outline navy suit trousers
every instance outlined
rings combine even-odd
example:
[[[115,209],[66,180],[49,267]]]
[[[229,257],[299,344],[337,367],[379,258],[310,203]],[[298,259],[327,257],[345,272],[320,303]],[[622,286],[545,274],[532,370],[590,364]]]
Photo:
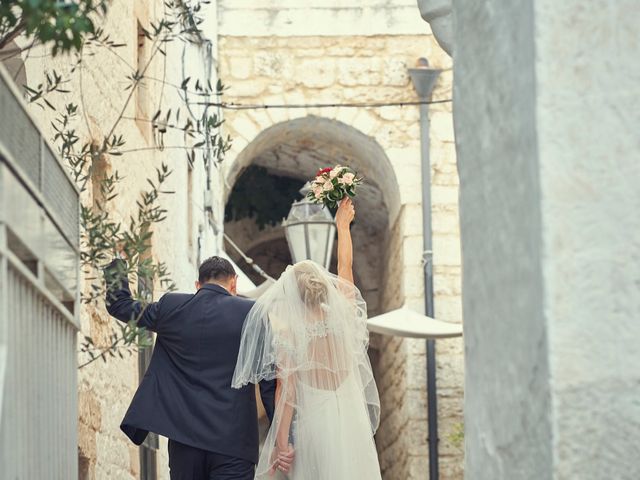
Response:
[[[254,480],[255,466],[251,461],[207,451],[169,440],[168,450],[169,454],[170,480]]]

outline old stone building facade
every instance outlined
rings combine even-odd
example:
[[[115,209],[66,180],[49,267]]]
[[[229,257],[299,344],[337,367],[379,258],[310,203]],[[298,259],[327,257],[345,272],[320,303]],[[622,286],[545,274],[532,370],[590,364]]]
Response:
[[[433,99],[451,99],[451,59],[438,45],[420,17],[414,0],[347,2],[335,0],[273,1],[222,0],[203,7],[203,38],[193,44],[173,43],[151,63],[144,85],[127,105],[121,131],[126,135],[126,156],[101,159],[95,171],[119,171],[125,178],[110,208],[124,222],[133,211],[148,174],[163,161],[173,170],[166,189],[174,192],[162,200],[168,211],[166,220],[155,229],[152,256],[167,263],[179,290],[192,291],[197,265],[202,258],[224,251],[223,231],[268,272],[279,275],[288,254],[282,230],[276,225],[260,230],[252,219],[224,222],[225,208],[244,171],[253,166],[266,168],[270,174],[304,182],[320,167],[339,163],[352,165],[367,179],[357,202],[357,219],[354,229],[356,278],[373,316],[406,305],[418,311],[424,311],[422,251],[422,199],[419,114],[417,105],[365,107],[361,104],[416,102],[417,98],[407,72],[421,56],[441,71]],[[140,378],[139,358],[135,355],[95,362],[79,370],[79,459],[81,479],[168,478],[165,441],[143,454],[119,431],[120,422]],[[116,41],[126,43],[116,54],[102,50],[84,60],[81,74],[71,72],[69,57],[52,58],[40,51],[25,60],[22,73],[29,84],[42,82],[43,72],[55,69],[71,79],[70,93],[52,99],[58,107],[69,101],[84,104],[77,131],[82,138],[99,138],[107,132],[128,98],[125,79],[148,54],[139,32],[166,13],[163,1],[113,0],[104,28]],[[385,480],[426,478],[428,465],[425,342],[373,336],[371,353],[382,402],[382,423],[376,439]],[[450,102],[430,106],[435,300],[436,318],[461,323],[461,268],[458,217],[458,180]],[[228,86],[224,101],[245,105],[275,105],[271,108],[225,109],[223,131],[234,139],[223,165],[206,169],[200,161],[190,166],[182,149],[188,142],[180,132],[168,131],[161,149],[145,121],[161,106],[184,105],[181,82],[188,77],[214,82],[219,78]],[[437,341],[440,472],[443,479],[462,479],[462,340]],[[100,304],[82,307],[82,332],[104,345],[114,325]],[[43,130],[52,134],[53,112],[32,106]],[[94,193],[90,187],[83,195],[83,202],[92,203]],[[157,299],[164,291],[156,284],[153,294]],[[84,276],[88,288],[95,271]]]
[[[253,166],[265,167],[269,173],[304,182],[320,167],[348,163],[365,177],[366,184],[357,200],[357,218],[354,230],[356,280],[368,303],[370,316],[405,305],[424,312],[422,260],[422,199],[419,112],[417,106],[353,107],[340,104],[394,103],[418,100],[407,73],[420,57],[427,57],[431,65],[443,70],[434,91],[434,100],[451,98],[451,60],[429,33],[414,1],[369,2],[308,1],[304,2],[218,1],[220,75],[229,88],[226,100],[243,105],[270,105],[274,107],[227,111],[225,128],[235,140],[223,169],[225,196],[228,200],[242,173]],[[376,439],[385,479],[426,478],[428,468],[425,342],[375,336],[372,340],[372,357],[382,400],[383,417]],[[453,322],[461,322],[460,257],[458,218],[458,188],[451,104],[432,105],[430,109],[436,317]],[[462,479],[462,340],[437,341],[437,365],[441,479]],[[225,223],[225,232],[266,271],[276,276],[290,260],[281,226],[258,227],[250,218]]]
[[[469,479],[632,479],[640,477],[638,430],[640,415],[638,395],[640,352],[633,341],[640,334],[638,289],[633,287],[640,276],[638,157],[639,96],[640,46],[632,26],[640,22],[640,9],[628,2],[566,1],[418,0],[425,20],[431,22],[441,44],[455,53],[454,111],[461,190],[461,225],[464,268],[466,473]],[[604,62],[585,62],[584,58],[602,58]]]
[[[210,207],[211,185],[217,190],[219,173],[215,167],[206,169],[200,160],[189,166],[183,147],[189,142],[181,132],[169,129],[163,138],[164,149],[152,132],[150,120],[157,109],[180,108],[197,118],[200,112],[196,107],[185,108],[184,94],[179,87],[184,78],[199,79],[201,84],[217,80],[213,46],[216,36],[216,9],[207,12],[203,29],[207,34],[189,43],[177,41],[166,44],[166,55],[158,54],[150,61],[144,80],[128,102],[130,76],[144,67],[151,57],[150,41],[142,35],[142,29],[150,29],[168,14],[164,2],[144,0],[116,0],[111,2],[107,16],[98,22],[113,42],[125,44],[113,50],[92,45],[84,49],[82,65],[71,71],[77,58],[65,55],[52,58],[47,49],[37,47],[5,63],[19,83],[34,87],[45,80],[45,73],[58,72],[65,81],[63,86],[69,93],[51,93],[47,98],[60,112],[67,103],[76,103],[79,108],[74,127],[81,143],[91,139],[101,141],[123,110],[124,117],[114,133],[122,136],[126,142],[121,148],[125,155],[98,159],[94,162],[93,177],[116,171],[124,178],[117,190],[118,196],[107,205],[114,218],[126,222],[136,211],[136,204],[149,176],[154,180],[155,169],[164,161],[173,172],[163,188],[170,192],[161,201],[167,211],[167,219],[156,227],[151,248],[153,259],[165,262],[179,290],[192,292],[199,259],[219,252],[218,215]],[[80,479],[168,479],[166,440],[160,437],[158,446],[151,442],[149,448],[142,450],[131,443],[119,429],[119,425],[144,371],[140,355],[125,353],[124,358],[109,358],[106,362],[96,361],[78,370],[79,422],[78,462]],[[79,344],[85,335],[92,337],[97,347],[104,348],[116,326],[100,302],[83,306],[80,316],[82,328]],[[43,131],[53,139],[52,123],[58,114],[47,108],[42,109],[34,103],[31,108]],[[92,205],[99,194],[95,181],[90,181],[82,196],[83,204]],[[85,294],[90,292],[91,278],[101,272],[83,272]],[[164,293],[161,285],[154,285],[153,294],[156,299]],[[88,355],[79,353],[79,366],[88,360]],[[15,46],[22,47],[27,45],[18,37]]]

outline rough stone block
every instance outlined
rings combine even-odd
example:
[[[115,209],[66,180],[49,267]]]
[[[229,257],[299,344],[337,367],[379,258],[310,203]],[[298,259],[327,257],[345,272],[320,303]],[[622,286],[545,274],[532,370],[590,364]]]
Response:
[[[453,127],[453,119],[451,114],[447,112],[435,111],[430,113],[430,137],[435,140],[453,142],[455,138]]]
[[[352,120],[351,125],[357,129],[364,134],[368,135],[375,130],[379,126],[378,121],[376,116],[371,113],[367,110],[363,108],[364,109],[360,109],[354,119]]]
[[[437,318],[446,321],[450,321],[458,323],[462,321],[462,302],[460,296],[439,295],[435,299],[435,313]]]
[[[312,59],[305,59],[298,62],[296,66],[296,79],[308,88],[323,88],[328,87],[334,84],[336,77],[336,68],[335,61],[330,58],[316,58]]]
[[[405,275],[403,276],[413,279],[421,278],[421,276],[416,269],[421,269],[423,257],[423,240],[422,235],[416,235],[414,236],[405,236],[403,244],[403,257],[405,268],[414,268],[409,275]]]
[[[339,107],[335,115],[335,119],[350,126],[351,123],[358,113],[358,109],[349,107]]]
[[[405,478],[408,480],[421,480],[425,478],[428,473],[429,464],[428,457],[428,450],[422,454],[424,455],[416,456],[410,456],[408,463],[408,474]]]
[[[287,112],[287,108],[269,108],[264,111],[271,120],[271,125],[276,124],[288,120]],[[282,94],[276,94],[272,95],[266,95],[262,97],[264,104],[271,105],[286,105],[286,100]]]
[[[403,290],[406,297],[422,297],[424,290],[423,271],[422,267],[419,263],[414,265],[406,266],[404,273],[404,285]]]
[[[247,80],[237,80],[230,84],[227,94],[230,97],[237,97],[241,98],[252,97],[258,97],[266,91],[268,83],[266,79],[260,79],[254,78]]]
[[[457,211],[450,211],[434,210],[432,217],[432,229],[435,234],[442,234],[459,235],[459,219]]]
[[[357,85],[372,86],[377,85],[381,83],[381,59],[375,58],[359,59],[356,61],[352,58],[347,58],[339,59],[337,63],[338,67],[338,83],[344,86],[353,86]]]
[[[437,357],[437,375],[440,381],[443,393],[445,389],[455,390],[459,390],[464,381],[463,375],[464,373],[464,357],[458,352],[455,354],[439,354]]]
[[[425,342],[421,340],[410,339],[410,343],[419,342],[422,347],[422,355],[417,355],[415,354],[408,357],[406,363],[407,385],[411,388],[423,388],[426,384],[426,362],[424,354],[425,347],[424,349]]]
[[[403,206],[403,214],[404,218],[403,222],[405,235],[410,236],[421,236],[423,233],[422,218],[423,220],[423,211],[421,203],[411,203]]]
[[[448,234],[435,234],[433,238],[434,262],[435,264],[444,265],[460,265],[461,261],[460,244],[457,236]]]
[[[250,119],[249,115],[245,114],[239,114],[234,120],[232,124],[235,131],[243,138],[248,142],[251,142],[260,132],[260,128]]]
[[[248,57],[232,57],[224,57],[228,63],[228,70],[234,80],[237,79],[242,80],[249,79],[253,72],[253,62],[252,58]]]
[[[294,68],[290,58],[280,53],[266,50],[257,50],[254,54],[253,60],[254,66],[254,70],[257,75],[264,76],[268,78],[293,78]]]
[[[453,274],[434,272],[434,292],[436,299],[436,304],[440,298],[449,296],[459,298],[461,294],[461,279],[459,273]]]
[[[403,58],[387,58],[384,62],[384,66],[383,83],[386,85],[398,86],[403,87],[409,85],[410,80],[406,63]]]
[[[250,120],[258,126],[261,131],[266,129],[273,125],[273,121],[268,114],[266,109],[262,109],[258,110],[254,110],[250,111],[249,116]]]
[[[404,114],[404,107],[396,106],[385,106],[377,109],[377,113],[383,120],[392,121],[396,121],[403,118]]]
[[[78,397],[79,421],[85,424],[90,429],[94,431],[100,430],[102,417],[100,404],[94,393],[92,391],[84,390],[80,390]]]
[[[432,185],[431,191],[432,199],[432,203],[435,207],[441,205],[451,205],[457,208],[459,197],[459,188],[456,186]]]

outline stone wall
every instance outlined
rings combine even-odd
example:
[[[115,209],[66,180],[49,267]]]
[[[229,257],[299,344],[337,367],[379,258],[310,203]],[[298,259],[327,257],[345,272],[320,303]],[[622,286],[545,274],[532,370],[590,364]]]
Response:
[[[204,212],[206,177],[202,162],[197,162],[190,175],[184,151],[168,149],[161,151],[155,150],[148,123],[134,120],[143,111],[148,115],[161,105],[177,107],[182,104],[173,88],[150,79],[145,81],[140,94],[145,99],[142,105],[136,94],[125,110],[125,118],[115,133],[122,133],[127,142],[123,150],[136,150],[123,156],[104,159],[95,163],[95,173],[117,170],[125,179],[118,191],[118,196],[109,206],[113,215],[125,222],[135,210],[135,203],[142,191],[147,189],[146,178],[154,175],[154,169],[164,161],[173,171],[165,190],[176,192],[163,198],[162,203],[168,210],[167,218],[155,231],[152,249],[153,256],[158,260],[166,262],[180,290],[193,291],[198,256],[197,243],[201,243],[204,253],[215,254],[219,244]],[[68,102],[83,104],[76,125],[81,144],[91,137],[99,141],[108,131],[125,103],[128,93],[126,76],[134,72],[137,59],[137,21],[145,28],[164,11],[163,1],[117,0],[111,3],[104,28],[114,42],[127,43],[114,54],[100,48],[94,48],[96,55],[85,54],[83,67],[74,73],[70,73],[71,57],[61,56],[53,59],[41,49],[33,50],[26,62],[26,77],[30,86],[43,82],[43,73],[54,69],[65,78],[73,79],[63,87],[73,92],[65,95],[53,94],[47,98],[60,110]],[[138,479],[140,474],[138,450],[120,430],[119,426],[139,381],[137,353],[123,358],[109,358],[107,362],[97,361],[79,370],[79,449],[80,479]],[[180,41],[167,47],[166,63],[159,54],[147,72],[147,77],[162,78],[166,71],[167,82],[179,85],[184,77],[200,78],[206,82],[206,57],[199,47],[186,47]],[[107,345],[109,333],[116,327],[116,320],[108,317],[101,301],[96,305],[83,305],[81,315],[82,335],[90,335],[99,347]],[[51,123],[55,115],[52,111],[32,105],[33,112],[43,131],[53,137]],[[166,442],[162,438],[158,455],[158,479],[168,478]],[[168,132],[165,145],[184,145],[183,135]],[[95,200],[90,181],[88,190],[82,192],[82,201],[89,205]],[[84,272],[84,291],[89,292],[91,276],[101,272]],[[158,284],[154,290],[155,299],[163,293]],[[214,169],[213,180],[217,185],[221,180]],[[212,32],[215,38],[215,12],[214,8]],[[78,360],[80,364],[89,359],[81,354]],[[181,63],[183,54],[190,60],[188,64]]]
[[[465,395],[467,470],[469,479],[631,479],[640,477],[639,448],[640,404],[638,400],[640,353],[635,340],[640,334],[638,280],[640,276],[640,208],[638,135],[640,98],[637,25],[640,21],[640,10],[630,2],[519,0],[515,2],[455,0],[455,116],[461,183],[461,219],[464,268],[464,303],[467,377]]]
[[[429,35],[378,34],[369,36],[332,36],[325,33],[291,36],[262,30],[252,37],[243,25],[226,25],[224,11],[221,15],[219,46],[220,76],[229,87],[227,100],[250,104],[296,104],[411,101],[417,100],[406,71],[422,56],[428,57],[431,65],[445,70],[435,89],[435,98],[451,98],[451,60]],[[258,136],[273,126],[312,116],[339,121],[363,133],[382,148],[392,171],[399,188],[400,209],[388,213],[386,232],[375,239],[382,263],[375,291],[377,312],[388,311],[405,303],[419,311],[424,311],[422,264],[422,230],[419,116],[418,107],[346,108],[337,106],[330,108],[296,108],[232,111],[226,113],[226,128],[235,140],[224,171],[236,174],[234,164]],[[384,478],[394,480],[425,478],[428,467],[425,342],[375,337],[372,341],[376,374],[383,404],[382,423],[377,439]],[[460,289],[460,264],[457,198],[458,181],[450,104],[439,104],[431,107],[431,138],[436,314],[440,319],[461,322]],[[438,342],[438,364],[441,479],[462,479],[462,445],[459,432],[462,426],[462,340]],[[365,223],[367,213],[359,211],[358,218]],[[369,261],[366,256],[355,263]]]
[[[218,0],[220,18],[219,31],[222,36],[278,36],[285,37],[308,36],[361,36],[383,34],[422,34],[425,30],[425,25],[417,14],[416,0],[279,0]]]

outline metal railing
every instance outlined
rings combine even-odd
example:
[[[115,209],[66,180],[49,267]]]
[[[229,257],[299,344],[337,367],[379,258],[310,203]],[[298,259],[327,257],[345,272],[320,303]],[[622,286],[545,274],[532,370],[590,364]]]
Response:
[[[4,71],[0,66],[0,479],[31,479],[40,478],[68,480],[78,478],[77,436],[77,363],[76,338],[79,325],[78,318],[78,210],[79,206],[78,191],[28,113],[19,94]]]

